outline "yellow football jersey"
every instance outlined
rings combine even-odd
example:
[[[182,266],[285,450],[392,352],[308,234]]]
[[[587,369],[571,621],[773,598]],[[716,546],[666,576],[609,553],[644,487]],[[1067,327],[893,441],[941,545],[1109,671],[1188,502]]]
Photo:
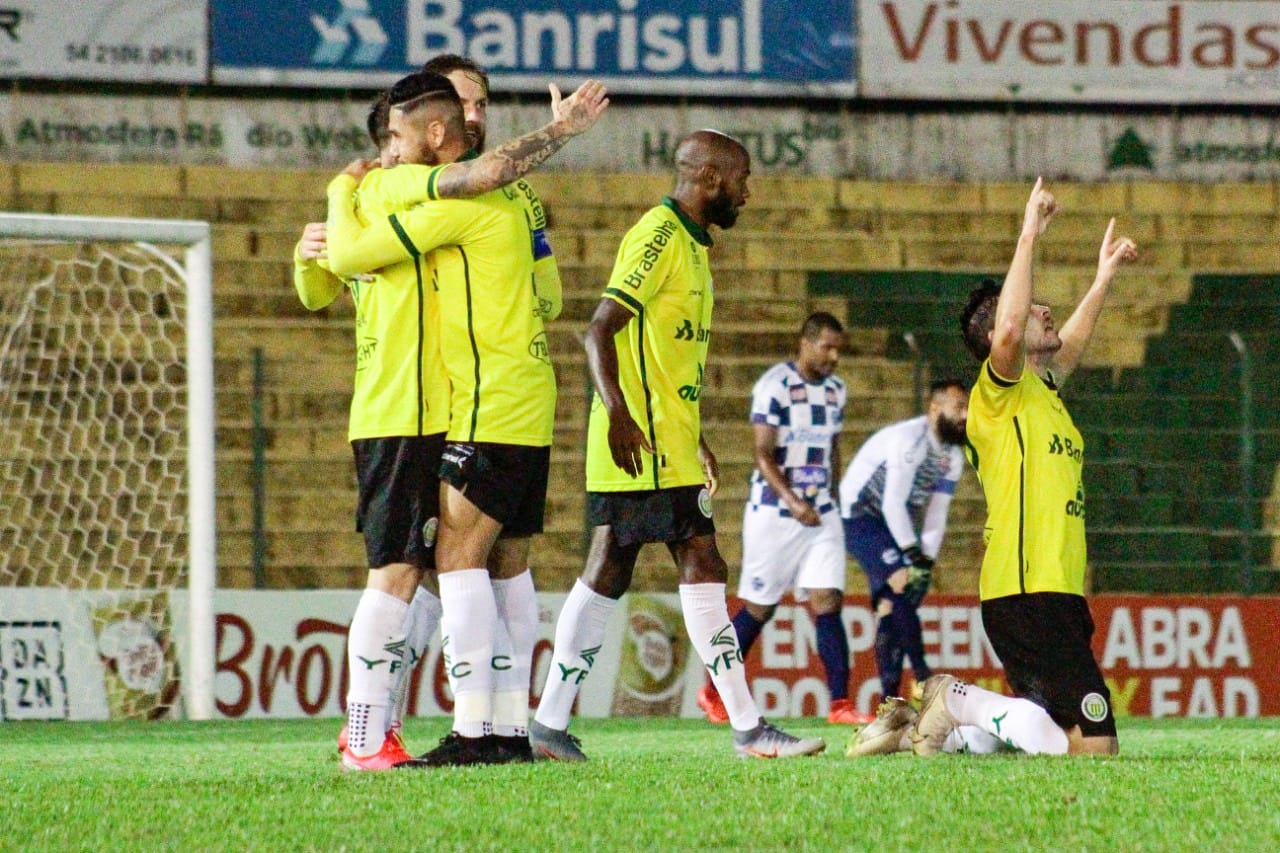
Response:
[[[548,312],[535,291],[535,263],[552,257],[545,235],[545,216],[531,213],[537,195],[522,181],[472,199],[440,200],[434,196],[435,177],[447,166],[432,168],[424,175],[421,166],[372,171],[360,185],[361,206],[387,210],[386,198],[404,195],[403,181],[426,187],[431,201],[360,227],[349,205],[339,205],[337,222],[331,193],[330,224],[330,265],[339,273],[381,268],[389,264],[429,268],[431,288],[439,302],[440,350],[451,388],[448,435],[451,440],[542,446],[552,443],[556,389],[542,317]]]
[[[356,365],[348,429],[349,440],[438,434],[447,431],[449,420],[449,383],[439,351],[439,313],[426,264],[414,260],[379,270],[376,276],[345,274],[355,307]],[[300,268],[295,262],[295,285],[304,303],[324,301],[334,283],[314,269]],[[353,193],[356,187],[354,179],[342,175],[330,184],[330,208],[342,207],[353,227],[362,227]],[[331,246],[334,232],[330,227]]]
[[[665,199],[663,204],[649,210],[624,236],[603,298],[618,302],[636,316],[614,337],[618,354],[619,380],[630,413],[656,452],[645,459],[643,475],[633,479],[613,463],[608,444],[608,419],[598,395],[594,395],[589,422],[586,473],[588,491],[635,491],[696,485],[705,481],[698,455],[701,426],[699,404],[710,337],[714,294],[707,252],[712,241],[706,230],[688,218],[673,200]]]
[[[1082,475],[1084,441],[1056,390],[1025,366],[1021,377],[1011,381],[997,375],[987,360],[971,393],[967,424],[968,456],[980,479],[989,511],[984,533],[986,551],[981,568],[980,596],[984,600],[1022,593],[1053,592],[1083,595],[1086,564],[1085,499]]]

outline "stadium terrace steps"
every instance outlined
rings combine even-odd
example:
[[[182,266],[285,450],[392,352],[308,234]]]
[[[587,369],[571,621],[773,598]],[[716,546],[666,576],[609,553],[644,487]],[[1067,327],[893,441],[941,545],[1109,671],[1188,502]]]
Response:
[[[1204,480],[1232,450],[1234,362],[1220,317],[1239,321],[1259,362],[1278,363],[1267,344],[1280,308],[1280,287],[1271,279],[1198,275],[1192,309],[1192,273],[1274,271],[1280,230],[1280,184],[1124,183],[1052,186],[1063,210],[1040,254],[1036,289],[1063,316],[1091,283],[1100,239],[1110,216],[1139,241],[1143,259],[1116,281],[1096,340],[1066,390],[1090,448],[1090,511],[1100,535],[1094,567],[1099,588],[1120,589],[1144,582],[1179,590],[1221,574],[1177,556],[1185,550],[1230,561],[1230,541],[1240,502]],[[218,434],[219,582],[226,587],[252,584],[251,389],[255,346],[265,353],[268,583],[280,587],[363,586],[363,548],[353,530],[354,478],[345,435],[354,313],[346,296],[318,313],[299,306],[292,286],[291,253],[304,222],[324,219],[324,187],[336,170],[22,163],[0,165],[0,195],[11,209],[74,214],[204,219],[213,223]],[[914,364],[902,332],[911,331],[925,356],[922,378],[974,370],[955,333],[955,313],[977,274],[1003,275],[1027,195],[1026,183],[895,182],[757,174],[737,229],[715,235],[717,319],[703,397],[707,429],[724,467],[717,507],[722,549],[735,567],[740,555],[739,526],[751,463],[751,432],[745,418],[751,385],[768,365],[792,355],[798,323],[812,309],[830,310],[850,322],[850,339],[839,371],[851,389],[842,446],[846,460],[878,426],[916,414]],[[549,534],[535,541],[533,560],[541,588],[566,590],[582,566],[581,485],[585,368],[579,337],[607,281],[622,231],[671,190],[667,175],[587,174],[552,170],[531,179],[545,203],[564,285],[566,312],[549,330],[561,391],[549,502]],[[939,589],[958,592],[975,589],[985,508],[975,478],[967,473],[956,494],[950,534],[936,576]],[[643,551],[637,589],[671,589],[677,580],[664,548]],[[1270,494],[1274,478],[1260,453],[1253,512],[1273,526],[1280,524],[1280,498]],[[1280,409],[1257,403],[1260,448],[1275,445]],[[1167,526],[1183,531],[1165,543],[1153,532]],[[862,573],[852,570],[850,591],[863,591]],[[1189,454],[1200,473],[1174,464]],[[1216,539],[1198,545],[1188,527]],[[1269,374],[1259,377],[1259,388],[1278,387]],[[1163,554],[1159,565],[1138,551]]]

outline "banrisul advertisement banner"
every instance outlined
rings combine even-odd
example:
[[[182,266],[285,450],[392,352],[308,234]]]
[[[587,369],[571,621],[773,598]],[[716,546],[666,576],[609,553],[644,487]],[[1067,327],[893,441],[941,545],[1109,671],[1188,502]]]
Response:
[[[186,83],[194,84],[207,82],[207,0],[69,0],[11,0],[0,4],[0,77],[15,79],[38,79]]]
[[[213,77],[216,84],[377,87],[386,85],[442,52],[466,55],[489,69],[495,90],[544,92],[548,81],[571,85],[588,76],[606,81],[614,92],[719,95],[823,95],[849,97],[855,95],[854,0],[454,0],[211,0]]]
[[[861,92],[868,97],[884,98],[1036,101],[1242,104],[1280,103],[1280,3],[1273,0],[1122,0],[1058,0],[1050,3],[1002,2],[990,0],[859,0]]]

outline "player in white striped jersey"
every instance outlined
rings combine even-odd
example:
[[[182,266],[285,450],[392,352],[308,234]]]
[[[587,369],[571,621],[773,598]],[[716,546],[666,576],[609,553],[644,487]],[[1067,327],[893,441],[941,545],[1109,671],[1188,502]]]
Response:
[[[931,384],[928,411],[925,415],[892,424],[874,433],[858,451],[841,481],[839,495],[847,549],[868,575],[872,609],[877,615],[875,652],[883,699],[900,695],[904,656],[910,660],[916,680],[921,683],[931,675],[924,653],[918,608],[928,588],[933,564],[942,545],[950,502],[962,473],[969,390],[962,381],[944,378]]]
[[[814,611],[818,652],[825,667],[830,695],[829,722],[864,723],[872,718],[858,713],[848,697],[849,661],[848,643],[841,616],[846,573],[842,529],[831,486],[840,467],[838,443],[846,397],[845,384],[833,374],[844,339],[843,327],[834,316],[820,311],[807,318],[801,329],[796,359],[771,366],[754,385],[751,411],[756,465],[743,524],[743,562],[737,595],[745,603],[732,619],[744,659],[785,592],[794,589],[798,600],[808,600]],[[721,718],[717,695],[708,681],[699,695],[699,704],[714,722]]]

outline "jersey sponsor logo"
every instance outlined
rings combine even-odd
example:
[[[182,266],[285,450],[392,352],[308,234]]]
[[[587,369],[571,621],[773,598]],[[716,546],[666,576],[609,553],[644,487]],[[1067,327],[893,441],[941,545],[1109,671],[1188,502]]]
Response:
[[[662,251],[670,244],[672,238],[676,232],[676,224],[670,221],[663,221],[655,229],[653,233],[643,247],[644,251],[636,265],[622,280],[623,284],[638,290],[642,286],[648,275],[653,270],[661,256]]]
[[[540,333],[529,343],[528,350],[529,354],[536,359],[550,365],[549,350],[545,331]]]
[[[826,443],[831,438],[829,431],[822,431],[809,428],[797,428],[787,431],[783,443],[792,445],[799,444],[820,445]]]
[[[358,372],[366,368],[373,359],[377,351],[379,340],[376,338],[367,337],[360,340],[357,345],[356,354],[356,371]]]
[[[537,228],[532,233],[532,241],[533,257],[535,261],[552,256],[553,252],[548,238],[545,229],[541,228]]]
[[[1076,498],[1067,502],[1065,508],[1066,513],[1069,517],[1084,518],[1086,513],[1085,506],[1085,500],[1082,487],[1078,486],[1077,489]]]
[[[1071,438],[1063,438],[1055,433],[1051,437],[1048,452],[1052,455],[1065,455],[1073,461],[1077,463],[1082,463],[1083,455],[1083,448],[1075,445]]]
[[[710,330],[699,325],[695,328],[692,322],[686,317],[677,329],[675,335],[676,340],[704,342],[708,340],[710,335]]]
[[[828,486],[828,470],[822,466],[801,466],[787,470],[787,476],[791,485],[800,491],[802,497],[811,501],[816,498],[821,490]]]
[[[695,384],[681,386],[678,390],[680,398],[689,402],[696,402],[700,399],[700,395],[703,387],[704,372],[701,363],[697,368],[697,376]]]
[[[826,486],[828,481],[828,473],[826,468],[822,466],[801,466],[787,470],[791,484],[797,486]]]
[[[524,180],[520,180],[514,185],[529,203],[533,219],[533,223],[540,231],[546,225],[546,215],[539,196],[534,192],[530,184]]]
[[[710,490],[704,487],[700,491],[698,497],[698,508],[706,518],[712,518],[713,514],[713,505]]]
[[[1086,719],[1092,722],[1101,722],[1106,719],[1109,711],[1109,704],[1106,698],[1096,692],[1092,692],[1083,697],[1081,704],[1081,712]]]
[[[796,403],[808,401],[808,390],[802,386],[793,386],[788,389],[791,402]]]

